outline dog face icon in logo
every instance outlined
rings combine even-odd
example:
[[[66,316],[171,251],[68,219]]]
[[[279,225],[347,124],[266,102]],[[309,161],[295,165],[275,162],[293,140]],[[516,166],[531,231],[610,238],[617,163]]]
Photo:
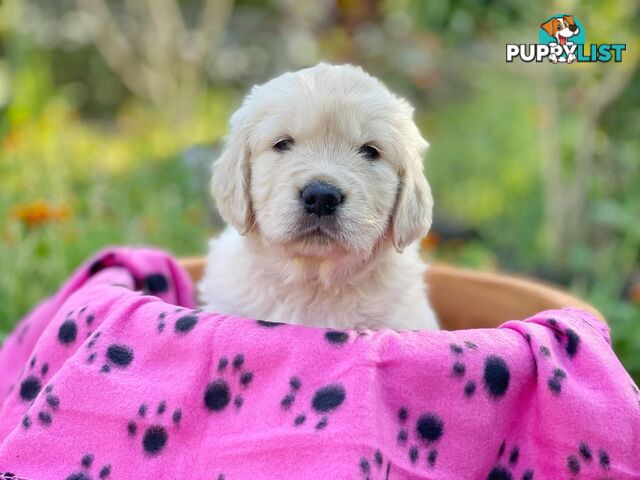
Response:
[[[575,49],[575,44],[579,43],[583,44],[585,40],[585,35],[583,29],[573,15],[563,15],[559,16],[554,16],[541,24],[540,39],[540,43],[544,43],[553,48],[559,46],[564,53],[559,54],[553,53],[549,55],[550,61],[554,63],[572,63],[576,60]]]

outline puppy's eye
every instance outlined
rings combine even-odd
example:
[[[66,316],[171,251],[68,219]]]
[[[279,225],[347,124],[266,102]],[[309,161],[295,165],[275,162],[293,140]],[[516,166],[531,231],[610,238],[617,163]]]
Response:
[[[360,148],[358,153],[370,160],[374,160],[379,158],[380,157],[380,153],[378,149],[371,145],[367,144],[366,144],[361,147]]]
[[[294,140],[290,138],[284,138],[273,145],[274,150],[282,152],[290,150],[294,144]]]

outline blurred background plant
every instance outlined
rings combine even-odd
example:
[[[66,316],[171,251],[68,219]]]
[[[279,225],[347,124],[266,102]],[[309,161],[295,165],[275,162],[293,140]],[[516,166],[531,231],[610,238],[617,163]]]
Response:
[[[435,229],[422,244],[433,258],[481,268],[500,268],[563,284],[599,307],[611,322],[617,353],[635,378],[640,379],[640,265],[640,76],[637,69],[640,16],[637,0],[579,2],[575,1],[373,0],[6,0],[0,3],[0,262],[5,272],[0,278],[0,331],[7,332],[22,314],[55,288],[82,261],[102,246],[120,243],[157,245],[180,255],[204,254],[208,237],[221,227],[208,199],[207,176],[230,115],[248,88],[281,72],[325,61],[358,63],[415,103],[418,123],[432,146],[425,165],[437,200]],[[623,63],[562,65],[505,63],[505,43],[535,43],[540,23],[554,13],[572,13],[585,25],[588,43],[627,43]]]

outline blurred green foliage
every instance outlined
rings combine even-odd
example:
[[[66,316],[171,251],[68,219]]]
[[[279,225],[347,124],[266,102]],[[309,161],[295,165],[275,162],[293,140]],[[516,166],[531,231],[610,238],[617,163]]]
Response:
[[[559,65],[505,64],[504,43],[534,43],[541,20],[569,8],[561,2],[442,0],[368,0],[302,1],[200,0],[154,2],[114,0],[5,0],[0,6],[0,262],[5,272],[0,278],[0,330],[6,332],[36,302],[53,291],[89,255],[109,244],[152,244],[182,255],[204,254],[208,237],[216,230],[206,185],[214,150],[226,130],[228,118],[249,86],[282,72],[324,60],[361,64],[415,104],[417,121],[431,145],[425,165],[437,202],[436,219],[456,222],[475,235],[436,245],[434,257],[480,268],[503,268],[563,284],[601,309],[611,324],[617,353],[634,378],[640,378],[640,141],[640,76],[637,72],[637,53],[628,47],[621,64]],[[639,5],[634,0],[600,1],[572,5],[571,11],[587,28],[587,41],[637,45],[640,29]]]

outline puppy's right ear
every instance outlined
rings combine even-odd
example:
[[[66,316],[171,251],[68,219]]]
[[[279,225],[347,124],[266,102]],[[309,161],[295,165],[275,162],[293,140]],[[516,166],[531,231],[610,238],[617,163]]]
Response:
[[[227,138],[225,148],[220,157],[214,162],[211,189],[212,194],[216,202],[219,213],[224,219],[235,227],[241,234],[245,234],[250,228],[251,216],[251,208],[249,192],[250,184],[250,168],[249,164],[250,150],[248,143],[247,107],[244,105],[232,115],[230,123],[230,132]]]
[[[549,35],[553,37],[556,32],[555,33],[556,20],[555,18],[551,18],[546,22],[542,24],[541,23],[541,28]]]

